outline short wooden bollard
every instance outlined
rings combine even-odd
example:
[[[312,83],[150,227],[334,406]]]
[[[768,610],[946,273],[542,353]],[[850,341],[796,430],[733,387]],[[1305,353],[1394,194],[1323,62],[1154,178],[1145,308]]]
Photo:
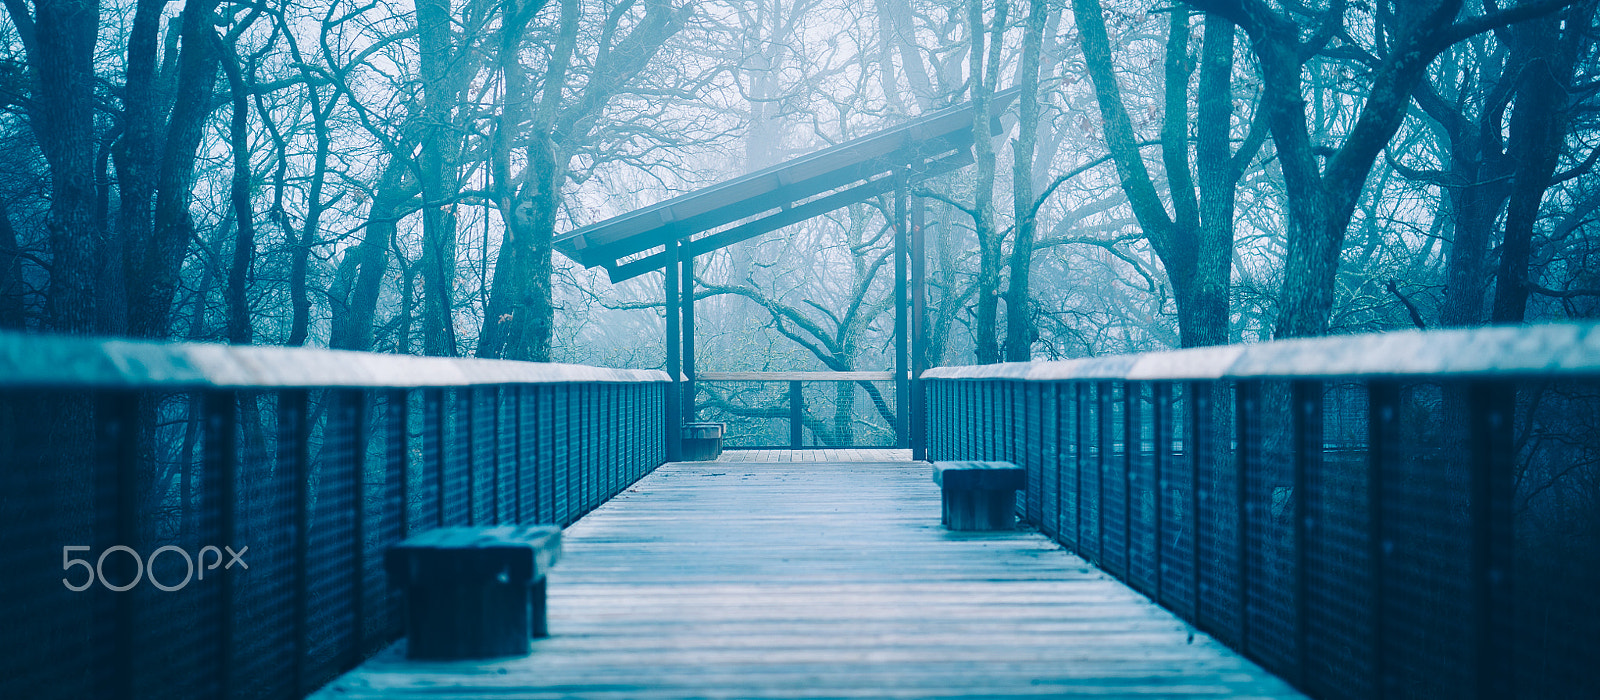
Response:
[[[562,532],[555,526],[503,526],[484,528],[463,527],[434,529],[393,546],[386,553],[385,563],[391,586],[406,590],[408,658],[439,660],[525,655],[531,651],[531,638],[548,636],[546,617],[546,574],[560,557]]]
[[[1010,530],[1015,528],[1015,492],[1026,487],[1025,470],[1007,462],[950,461],[933,463],[933,480],[941,486],[942,522],[949,530],[966,531]]]

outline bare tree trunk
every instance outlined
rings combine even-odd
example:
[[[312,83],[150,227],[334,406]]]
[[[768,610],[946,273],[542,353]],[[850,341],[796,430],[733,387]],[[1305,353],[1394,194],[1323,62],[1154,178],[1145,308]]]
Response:
[[[1229,335],[1229,293],[1233,240],[1234,192],[1239,178],[1261,144],[1260,137],[1248,138],[1235,154],[1231,147],[1233,25],[1223,18],[1208,19],[1202,52],[1201,94],[1197,96],[1197,181],[1190,173],[1189,144],[1188,84],[1195,67],[1188,57],[1191,32],[1189,12],[1175,7],[1171,12],[1165,64],[1164,117],[1160,140],[1173,208],[1169,214],[1145,165],[1113,70],[1112,55],[1099,0],[1074,0],[1074,15],[1084,47],[1087,71],[1095,86],[1108,149],[1137,220],[1166,271],[1177,306],[1180,346],[1189,347],[1227,343]]]
[[[577,41],[579,4],[574,0],[562,0],[559,32],[544,75],[543,95],[534,114],[526,148],[526,181],[517,189],[509,167],[513,141],[523,130],[523,120],[530,116],[526,106],[532,102],[532,83],[516,55],[534,8],[509,6],[502,26],[518,30],[504,33],[499,57],[505,84],[504,106],[495,135],[494,165],[495,187],[505,231],[477,350],[477,356],[548,362],[553,320],[550,284],[554,220],[565,172],[556,175],[557,156],[551,134],[567,81],[567,72]]]
[[[9,212],[4,202],[0,202],[0,329],[22,329],[26,327],[25,307],[23,301],[24,286],[22,276],[20,249],[21,243],[11,222]]]
[[[255,250],[254,214],[250,194],[252,177],[249,148],[249,110],[250,92],[247,88],[242,68],[229,47],[224,46],[219,38],[212,34],[216,50],[230,87],[232,108],[230,137],[233,165],[230,199],[236,221],[233,255],[228,277],[227,293],[228,341],[234,344],[251,344],[253,332],[248,303],[248,287]]]
[[[192,196],[193,170],[206,119],[210,116],[218,61],[212,38],[215,0],[201,0],[185,6],[182,17],[182,50],[178,60],[178,84],[159,164],[150,238],[139,250],[128,250],[126,274],[129,286],[129,334],[142,337],[167,337],[170,332],[169,323],[179,272],[193,232],[188,206]]]
[[[1448,189],[1450,214],[1454,221],[1454,233],[1446,265],[1446,286],[1439,322],[1447,327],[1480,325],[1484,318],[1484,298],[1489,279],[1488,257],[1494,225],[1507,195],[1505,186],[1487,174],[1488,169],[1471,157],[1458,157],[1453,154],[1456,165],[1455,171],[1466,174],[1464,185]]]
[[[550,356],[554,315],[551,286],[553,235],[574,146],[588,135],[591,123],[610,100],[640,72],[681,25],[680,12],[661,0],[645,2],[645,14],[627,35],[610,46],[603,46],[580,99],[564,108],[562,94],[568,84],[567,72],[577,37],[579,4],[574,0],[563,0],[559,32],[547,66],[541,99],[530,124],[515,124],[503,117],[498,129],[517,129],[526,135],[526,178],[507,208],[501,207],[506,233],[498,258],[477,351],[478,356],[546,362]],[[506,101],[531,100],[531,95],[513,95],[509,80]],[[496,188],[509,188],[497,182]]]
[[[1512,26],[1509,31],[1518,45],[1513,55],[1522,54],[1523,60],[1514,62],[1521,74],[1511,120],[1507,154],[1514,167],[1492,312],[1493,323],[1519,323],[1524,320],[1530,291],[1529,264],[1533,232],[1546,190],[1550,187],[1567,135],[1569,86],[1573,83],[1575,61],[1588,41],[1586,37],[1594,12],[1594,2],[1574,6],[1565,17],[1558,15]]]
[[[307,211],[297,240],[292,241],[289,288],[292,316],[290,333],[286,345],[300,346],[305,343],[309,331],[310,299],[307,287],[308,262],[311,251],[317,242],[321,216],[328,205],[323,199],[330,148],[330,138],[327,123],[327,113],[319,97],[316,86],[307,84],[307,97],[312,118],[316,144],[315,160],[307,194]]]
[[[384,168],[370,207],[361,243],[347,252],[339,271],[340,285],[335,289],[330,347],[341,349],[373,350],[374,325],[383,277],[388,268],[388,253],[395,236],[398,220],[403,216],[406,206],[417,197],[413,183],[406,183],[407,163],[395,158]],[[409,304],[411,291],[408,286],[403,302]]]
[[[1234,245],[1235,206],[1238,182],[1260,148],[1261,136],[1242,144],[1236,154],[1231,146],[1235,25],[1220,16],[1205,16],[1195,126],[1197,137],[1195,152],[1198,202],[1198,233],[1195,249],[1196,259],[1192,278],[1188,282],[1187,319],[1180,318],[1180,345],[1186,348],[1230,343],[1230,304],[1232,261]]]
[[[22,0],[5,0],[23,45],[39,97],[28,117],[50,170],[51,184],[47,229],[52,258],[44,325],[61,333],[88,333],[94,331],[97,275],[101,245],[95,219],[95,165],[96,161],[95,96],[96,79],[93,62],[98,31],[99,5],[96,0],[60,0],[35,2],[36,16],[31,16]]]
[[[968,22],[971,44],[969,60],[969,80],[975,117],[973,124],[973,148],[976,165],[974,189],[974,221],[980,256],[975,321],[976,360],[983,365],[1000,361],[998,335],[998,313],[1001,273],[1001,235],[996,230],[993,197],[996,166],[988,115],[993,91],[999,75],[999,60],[1008,7],[1007,0],[996,0],[992,25],[984,20],[984,0],[970,0]],[[994,34],[993,41],[988,41],[990,32]]]
[[[1038,94],[1041,45],[1047,11],[1046,0],[1030,0],[1030,8],[1024,31],[1020,84],[1018,136],[1014,145],[1013,180],[1013,202],[1015,233],[1009,264],[1010,275],[1007,304],[1006,360],[1011,361],[1027,361],[1031,354],[1031,347],[1037,332],[1033,325],[1029,308],[1030,288],[1029,277],[1036,229],[1034,182],[1036,139],[1039,122],[1039,103]]]
[[[423,253],[421,261],[424,284],[423,334],[425,355],[457,356],[459,349],[454,327],[452,297],[454,287],[456,254],[456,219],[453,202],[459,185],[457,163],[460,150],[460,138],[454,127],[452,113],[461,92],[450,76],[457,50],[451,39],[451,10],[449,0],[420,0],[416,5],[422,84],[424,129],[421,141],[419,181],[423,199]]]
[[[1262,109],[1270,125],[1284,179],[1288,204],[1288,245],[1276,338],[1326,335],[1334,302],[1334,284],[1344,237],[1372,165],[1407,116],[1410,100],[1433,58],[1456,42],[1484,31],[1546,15],[1559,5],[1534,2],[1459,20],[1462,0],[1397,4],[1378,26],[1389,48],[1371,71],[1370,86],[1358,115],[1343,143],[1320,165],[1309,131],[1301,78],[1304,62],[1335,34],[1318,28],[1303,42],[1301,24],[1262,4],[1240,0],[1193,0],[1193,5],[1222,14],[1249,32],[1260,65],[1264,88]],[[1337,30],[1347,7],[1336,1],[1318,21]]]
[[[122,132],[113,149],[113,158],[117,175],[118,207],[117,226],[123,272],[122,315],[128,314],[134,281],[127,277],[141,261],[151,243],[154,199],[161,157],[161,110],[169,96],[166,77],[158,73],[156,64],[161,19],[166,3],[162,0],[139,0],[136,4],[127,47],[126,82],[122,99]]]

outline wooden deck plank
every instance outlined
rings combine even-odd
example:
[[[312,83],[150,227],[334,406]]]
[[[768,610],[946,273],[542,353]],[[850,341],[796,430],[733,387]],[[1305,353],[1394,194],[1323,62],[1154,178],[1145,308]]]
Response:
[[[529,657],[475,662],[407,663],[398,644],[321,690],[318,698],[690,698],[988,698],[1086,695],[1101,698],[1299,698],[1292,688],[1034,532],[952,533],[939,526],[939,492],[925,463],[911,463],[897,450],[860,450],[864,462],[815,462],[817,450],[726,455],[723,461],[666,465],[566,530],[564,559],[550,576],[549,615],[552,637],[536,641]]]

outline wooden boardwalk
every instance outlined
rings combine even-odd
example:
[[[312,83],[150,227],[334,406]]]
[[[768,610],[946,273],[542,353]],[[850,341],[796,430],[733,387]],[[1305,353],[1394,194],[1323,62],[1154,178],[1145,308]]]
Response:
[[[877,462],[906,461],[911,459],[911,449],[859,448],[817,448],[797,450],[725,450],[718,461],[725,462]]]
[[[478,662],[407,663],[398,644],[320,691],[318,698],[426,697],[431,698],[989,698],[1049,696],[1267,698],[1300,697],[1292,688],[1034,532],[950,534],[939,526],[939,495],[926,462],[721,462],[668,464],[566,530],[565,558],[550,577],[550,639],[537,640],[529,657]]]

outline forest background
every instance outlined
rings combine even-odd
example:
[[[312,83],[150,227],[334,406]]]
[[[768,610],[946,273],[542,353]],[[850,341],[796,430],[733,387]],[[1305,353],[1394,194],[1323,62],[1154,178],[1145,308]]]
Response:
[[[1600,266],[1596,260],[1596,1],[1465,2],[1008,0],[808,0],[686,3],[661,0],[259,0],[5,0],[0,49],[0,328],[648,367],[664,365],[660,273],[617,284],[552,252],[551,236],[949,106],[1022,85],[1001,137],[978,140],[975,167],[918,184],[928,222],[930,365],[1048,359],[1324,334],[1592,317],[1600,310]],[[699,370],[885,370],[892,361],[891,202],[866,201],[700,259]]]

